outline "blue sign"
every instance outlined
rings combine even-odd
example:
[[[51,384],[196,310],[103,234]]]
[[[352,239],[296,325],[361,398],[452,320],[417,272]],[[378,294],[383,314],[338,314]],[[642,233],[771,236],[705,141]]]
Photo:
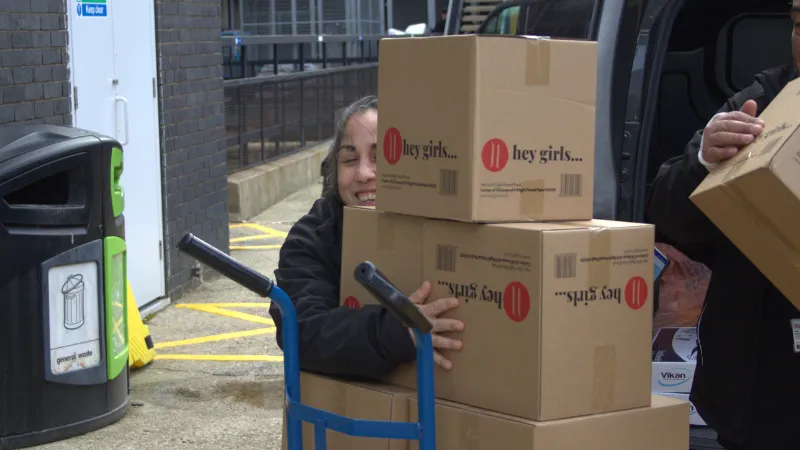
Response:
[[[77,11],[79,16],[86,17],[107,17],[107,4],[103,3],[90,3],[80,2],[77,6]]]

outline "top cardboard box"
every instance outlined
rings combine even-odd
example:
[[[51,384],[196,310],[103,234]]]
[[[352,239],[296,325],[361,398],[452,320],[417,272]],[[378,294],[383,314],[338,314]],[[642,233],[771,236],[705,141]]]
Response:
[[[379,125],[376,208],[380,211],[469,222],[500,222],[592,219],[593,201],[597,49],[596,42],[540,39],[520,37],[463,35],[459,36],[383,39],[380,44],[379,83]]]
[[[740,151],[737,155],[711,171],[689,198],[719,229],[796,307],[800,308],[800,235],[797,231],[797,225],[800,221],[800,105],[800,79],[789,83],[763,112],[760,117],[766,124],[763,132],[754,142]]]

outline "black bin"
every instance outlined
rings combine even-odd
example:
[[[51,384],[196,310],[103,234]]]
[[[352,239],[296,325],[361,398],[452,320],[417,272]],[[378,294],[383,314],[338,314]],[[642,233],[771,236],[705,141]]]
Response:
[[[75,128],[44,125],[11,125],[0,127],[0,448],[32,446],[76,436],[108,425],[120,419],[126,412],[129,402],[128,335],[127,329],[126,248],[124,238],[124,194],[119,182],[123,167],[122,146],[111,138]]]

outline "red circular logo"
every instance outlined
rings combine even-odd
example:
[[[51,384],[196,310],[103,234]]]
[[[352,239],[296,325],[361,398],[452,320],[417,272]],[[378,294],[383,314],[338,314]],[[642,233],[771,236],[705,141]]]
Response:
[[[403,152],[403,143],[401,135],[398,129],[394,128],[389,128],[385,134],[383,142],[383,153],[386,160],[390,165],[396,164],[400,159]]]
[[[509,157],[508,147],[506,145],[501,139],[494,138],[487,141],[483,146],[481,154],[483,164],[489,171],[498,172],[502,170],[507,164]]]
[[[350,296],[345,299],[344,304],[345,307],[356,309],[360,309],[361,305],[358,300],[354,297]]]
[[[528,315],[530,308],[530,296],[526,287],[522,283],[514,281],[508,284],[503,293],[503,308],[507,315],[512,321],[519,322],[523,321]]]
[[[648,292],[648,287],[644,278],[638,276],[634,276],[626,283],[624,294],[627,305],[632,309],[637,310],[643,307],[646,303]]]

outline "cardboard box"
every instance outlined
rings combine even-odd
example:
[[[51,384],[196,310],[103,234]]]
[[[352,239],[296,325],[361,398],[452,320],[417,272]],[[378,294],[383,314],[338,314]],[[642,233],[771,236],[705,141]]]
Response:
[[[690,394],[686,393],[665,393],[658,393],[658,395],[677,399],[688,403],[689,407],[689,424],[695,426],[699,426],[704,427],[708,425],[706,423],[699,414],[694,406],[689,399]]]
[[[408,229],[387,224],[404,222],[408,217],[362,209],[345,209],[341,302],[346,304],[351,296],[363,303],[376,303],[352,278],[350,264],[372,259],[391,280],[403,276],[402,290],[409,293],[427,279],[434,287],[428,301],[456,295],[463,303],[447,316],[465,321],[465,331],[453,334],[465,342],[462,351],[446,353],[455,366],[450,373],[436,368],[436,395],[440,398],[534,420],[549,420],[646,406],[650,400],[653,254],[654,229],[651,225],[603,221],[513,224],[474,224],[428,219]],[[386,381],[412,389],[417,388],[414,363],[400,368]],[[384,221],[379,240],[368,235],[376,220]],[[417,237],[406,242],[388,230],[395,229]],[[381,240],[394,243],[390,246],[378,247]],[[392,265],[385,271],[380,264],[391,261]]]
[[[689,444],[688,403],[674,399],[652,395],[652,406],[638,409],[546,422],[534,422],[442,401],[436,408],[437,450],[497,450],[501,449],[530,450],[686,450]],[[411,421],[417,420],[416,402],[412,398],[410,410]],[[419,446],[417,442],[410,442],[409,450],[417,450]]]
[[[512,36],[456,36],[388,39],[380,41],[379,88],[380,108],[377,174],[377,209],[382,211],[471,222],[567,220],[592,219],[593,205],[597,42],[540,39]]]
[[[371,383],[363,383],[349,382],[305,372],[301,372],[301,395],[303,404],[337,414],[356,419],[403,422],[410,420],[409,411],[409,401],[416,393],[400,387]],[[327,434],[327,450],[407,450],[409,441],[372,438],[359,438],[328,430]],[[314,450],[314,426],[308,423],[303,423],[303,450]],[[282,437],[282,450],[288,449],[284,408],[284,421]]]
[[[359,308],[364,302],[377,303],[366,290],[354,279],[354,271],[357,265],[368,260],[372,262],[403,292],[409,295],[422,286],[422,229],[425,219],[417,217],[376,212],[374,208],[362,207],[347,207],[344,211],[342,265],[340,292],[342,305]]]
[[[712,170],[689,198],[738,248],[796,307],[800,308],[800,235],[795,228],[800,219],[800,123],[800,79],[789,83],[759,116],[767,126],[753,143],[741,150],[738,155]]]
[[[661,328],[653,339],[652,358],[653,363],[652,372],[652,391],[660,393],[691,393],[698,349],[696,328],[691,327],[683,327],[679,328]]]

